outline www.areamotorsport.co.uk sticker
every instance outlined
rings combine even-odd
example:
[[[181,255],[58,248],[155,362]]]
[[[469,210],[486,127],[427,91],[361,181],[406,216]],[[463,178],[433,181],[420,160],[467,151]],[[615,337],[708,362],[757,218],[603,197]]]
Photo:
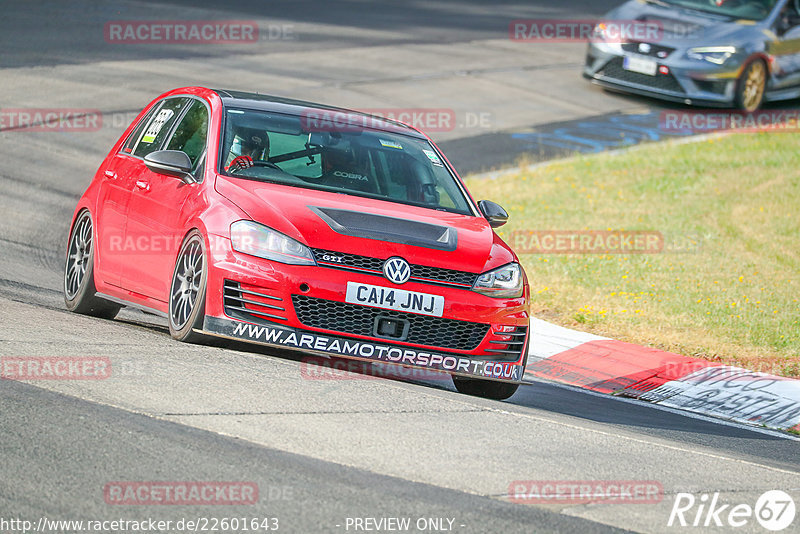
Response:
[[[328,354],[335,356],[406,365],[482,378],[517,382],[521,381],[524,371],[523,366],[515,363],[480,360],[464,356],[416,350],[410,348],[327,335],[320,335],[287,327],[262,326],[213,317],[206,317],[204,324],[204,333],[290,349],[297,349]]]

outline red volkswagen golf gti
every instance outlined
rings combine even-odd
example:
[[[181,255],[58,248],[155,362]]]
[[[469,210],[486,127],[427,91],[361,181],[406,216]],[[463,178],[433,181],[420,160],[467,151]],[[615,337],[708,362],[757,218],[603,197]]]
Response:
[[[529,298],[526,276],[514,253],[491,229],[506,223],[507,213],[490,201],[475,202],[443,154],[425,135],[406,125],[357,112],[275,97],[194,87],[170,91],[148,105],[112,148],[76,208],[70,231],[64,281],[65,303],[71,311],[112,319],[122,306],[132,306],[165,316],[174,339],[197,343],[212,336],[330,356],[449,372],[458,391],[498,399],[510,397],[523,376],[528,344]]]

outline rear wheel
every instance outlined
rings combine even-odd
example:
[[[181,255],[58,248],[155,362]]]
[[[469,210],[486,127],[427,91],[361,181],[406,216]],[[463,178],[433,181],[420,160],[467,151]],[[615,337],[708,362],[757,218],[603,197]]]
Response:
[[[207,277],[208,269],[206,259],[204,239],[199,231],[193,230],[184,241],[177,258],[172,280],[169,299],[169,326],[172,337],[180,341],[194,343],[203,341],[206,337],[193,331],[196,328],[201,328],[204,317]]]
[[[755,111],[760,108],[763,102],[767,78],[767,67],[763,60],[757,59],[748,64],[744,70],[737,84],[736,97],[736,105],[739,109],[749,112]]]
[[[487,398],[495,400],[504,400],[510,398],[518,389],[518,384],[511,383],[468,378],[457,376],[452,376],[453,383],[458,392],[469,395]]]
[[[94,229],[92,219],[88,210],[84,210],[78,216],[71,232],[68,245],[64,274],[64,296],[66,307],[73,312],[112,320],[120,310],[121,306],[103,299],[96,296],[96,289],[93,272],[94,262]]]

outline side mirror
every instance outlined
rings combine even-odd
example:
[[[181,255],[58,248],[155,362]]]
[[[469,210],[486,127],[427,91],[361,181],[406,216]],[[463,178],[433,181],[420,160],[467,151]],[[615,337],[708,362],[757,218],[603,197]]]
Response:
[[[145,156],[144,161],[147,168],[156,173],[179,177],[187,184],[197,182],[191,174],[192,164],[188,155],[182,151],[172,150],[159,150],[151,153]]]
[[[509,216],[505,209],[496,203],[488,200],[483,200],[478,202],[479,209],[483,215],[487,220],[492,228],[497,228],[503,226],[508,220]]]

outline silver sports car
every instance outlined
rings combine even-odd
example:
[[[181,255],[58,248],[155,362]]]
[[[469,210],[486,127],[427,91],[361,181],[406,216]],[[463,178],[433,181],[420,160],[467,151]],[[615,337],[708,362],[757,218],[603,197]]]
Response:
[[[800,0],[631,0],[609,13],[596,27],[588,45],[584,76],[605,87],[687,104],[721,107],[734,107],[747,111],[757,110],[764,101],[776,101],[800,97]],[[652,36],[649,40],[620,39],[614,30],[615,20],[650,26],[656,30],[645,34]]]

